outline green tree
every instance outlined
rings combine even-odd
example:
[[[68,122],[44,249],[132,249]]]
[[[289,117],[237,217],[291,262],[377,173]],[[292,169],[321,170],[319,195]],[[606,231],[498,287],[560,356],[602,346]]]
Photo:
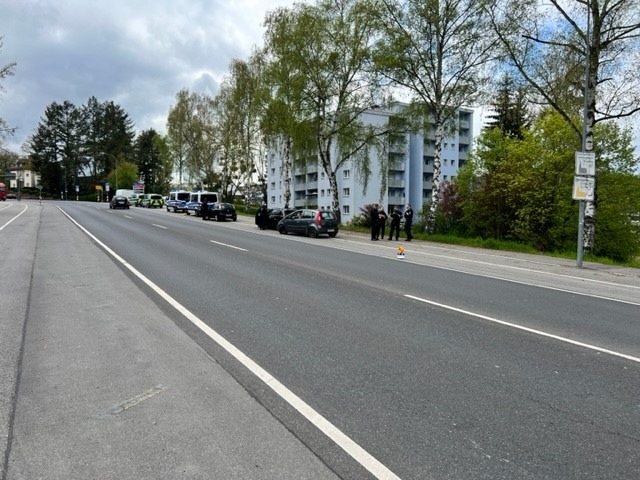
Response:
[[[163,191],[162,179],[164,178],[163,167],[163,160],[161,156],[162,145],[158,142],[159,134],[153,129],[149,129],[141,132],[138,136],[134,144],[135,150],[134,159],[135,157],[135,163],[138,167],[138,172],[139,178],[145,183],[145,192],[156,192]]]
[[[640,110],[640,81],[635,60],[639,52],[638,35],[640,31],[640,4],[635,0],[623,0],[612,2],[605,0],[581,0],[570,5],[561,0],[551,0],[542,3],[536,0],[495,0],[490,8],[494,33],[497,34],[509,62],[538,94],[538,103],[546,103],[556,110],[570,126],[577,139],[584,137],[582,149],[589,152],[594,150],[594,128],[597,123],[633,115]],[[586,202],[584,247],[587,252],[594,248],[596,208],[594,202]],[[582,122],[581,107],[587,122]]]
[[[548,110],[538,118],[520,139],[506,135],[499,129],[485,130],[479,138],[478,147],[467,166],[458,175],[456,182],[465,234],[490,238],[513,240],[534,246],[542,250],[567,251],[575,248],[577,233],[577,203],[572,200],[574,169],[574,155],[578,142],[566,121],[553,110]],[[597,205],[603,209],[598,218],[602,224],[597,254],[622,260],[631,258],[639,252],[638,227],[632,222],[638,212],[640,195],[638,176],[633,173],[638,167],[640,159],[633,157],[630,132],[613,123],[598,125],[595,130],[598,148],[597,154],[601,160],[598,174],[602,179],[596,186]]]
[[[382,38],[376,43],[375,64],[378,71],[395,86],[406,89],[412,97],[411,107],[408,111],[409,118],[420,119],[422,123],[415,126],[416,130],[429,132],[432,127],[435,134],[435,150],[433,164],[433,185],[431,203],[426,223],[427,232],[433,232],[440,198],[442,143],[447,130],[455,127],[457,110],[464,105],[472,105],[480,99],[485,82],[484,71],[488,63],[494,59],[494,48],[484,7],[485,0],[379,0],[375,9]]]
[[[106,180],[110,186],[110,193],[115,194],[115,190],[120,189],[132,189],[133,183],[139,181],[138,166],[130,161],[127,160],[123,153],[117,156],[117,167],[115,168],[107,175]]]
[[[29,137],[26,143],[26,148],[36,170],[41,174],[43,188],[53,194],[63,190],[71,191],[74,185],[79,185],[84,181],[93,184],[105,181],[109,173],[115,169],[117,156],[122,153],[126,158],[131,155],[132,150],[131,141],[135,134],[132,123],[123,109],[112,102],[98,103],[95,97],[90,97],[87,106],[77,107],[67,100],[61,104],[55,102],[47,106],[44,114],[34,132]]]
[[[178,186],[183,187],[183,176],[186,170],[188,155],[189,142],[188,138],[190,111],[190,102],[188,90],[182,89],[176,95],[176,103],[170,109],[168,114],[166,126],[167,130],[167,144],[170,155],[172,159],[172,170],[176,171],[178,175]]]
[[[241,186],[247,184],[256,172],[264,183],[265,173],[263,143],[261,131],[261,121],[263,110],[264,87],[262,83],[262,58],[255,52],[248,62],[237,60],[233,60],[230,66],[230,72],[223,82],[220,92],[215,99],[218,148],[218,157],[222,167],[220,178],[222,192],[232,198]]]
[[[303,124],[304,115],[301,99],[305,83],[305,72],[300,69],[292,69],[284,59],[294,59],[298,43],[292,34],[296,28],[297,10],[279,8],[268,14],[265,20],[266,31],[265,36],[265,46],[262,53],[266,63],[263,73],[263,81],[268,90],[263,97],[265,104],[261,127],[266,142],[272,150],[280,150],[283,161],[283,168],[280,174],[284,184],[283,192],[285,208],[289,208],[291,197],[291,186],[294,168],[292,151],[294,138],[305,138],[298,132]],[[261,180],[261,188],[265,201],[268,197],[266,175]],[[298,147],[299,152],[306,150]]]
[[[488,119],[485,124],[484,129],[498,128],[505,134],[512,137],[522,138],[524,129],[526,129],[530,123],[527,105],[526,92],[524,88],[515,84],[515,81],[510,74],[504,74],[498,85],[496,94],[490,104],[493,111],[487,117]]]

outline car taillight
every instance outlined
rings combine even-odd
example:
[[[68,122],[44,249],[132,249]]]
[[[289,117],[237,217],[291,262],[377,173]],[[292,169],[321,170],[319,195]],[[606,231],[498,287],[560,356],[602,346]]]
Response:
[[[322,220],[321,213],[319,210],[316,214],[315,222],[317,225],[321,225],[322,224]]]

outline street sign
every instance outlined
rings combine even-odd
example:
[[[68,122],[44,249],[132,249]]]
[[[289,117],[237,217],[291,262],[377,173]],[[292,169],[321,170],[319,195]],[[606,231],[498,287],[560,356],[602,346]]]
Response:
[[[581,176],[595,176],[595,152],[575,152],[575,174]]]
[[[573,193],[573,200],[594,201],[595,183],[595,179],[592,177],[574,176]]]

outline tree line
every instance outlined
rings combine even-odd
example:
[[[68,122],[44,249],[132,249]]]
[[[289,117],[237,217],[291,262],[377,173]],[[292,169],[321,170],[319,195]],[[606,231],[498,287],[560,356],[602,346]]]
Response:
[[[255,48],[248,59],[234,59],[216,97],[180,90],[167,116],[167,133],[162,141],[145,142],[157,148],[156,161],[141,172],[159,185],[164,181],[208,187],[214,185],[230,196],[251,179],[267,194],[268,152],[276,150],[285,158],[282,179],[288,186],[295,168],[310,160],[320,165],[330,182],[333,210],[340,215],[336,173],[347,161],[366,190],[371,174],[386,179],[386,163],[382,161],[378,172],[372,172],[371,152],[375,150],[384,159],[390,136],[401,133],[435,130],[432,197],[423,208],[424,228],[430,233],[446,231],[522,241],[547,249],[562,249],[575,242],[574,202],[570,199],[574,151],[595,151],[597,160],[596,201],[588,203],[585,221],[585,248],[591,253],[609,251],[601,249],[616,231],[631,239],[639,208],[635,194],[638,160],[631,151],[629,131],[619,128],[615,121],[633,116],[640,110],[640,83],[633,60],[639,52],[640,6],[637,1],[573,0],[436,0],[320,0],[276,9],[266,14],[263,46]],[[441,168],[442,140],[455,129],[455,112],[459,107],[488,104],[495,106],[494,122],[481,135],[475,154],[453,183],[442,182]],[[115,164],[109,160],[121,150],[91,149],[91,142],[79,152],[56,150],[49,164],[64,162],[74,168],[88,161],[96,175],[108,175]],[[361,114],[375,106],[387,107],[401,96],[408,106],[383,125],[363,124]],[[53,154],[41,146],[31,151],[43,158]]]

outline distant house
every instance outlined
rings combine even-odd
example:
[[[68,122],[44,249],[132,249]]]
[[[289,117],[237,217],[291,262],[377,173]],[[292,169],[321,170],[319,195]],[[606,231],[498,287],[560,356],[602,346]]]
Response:
[[[13,190],[18,190],[18,181],[20,181],[20,188],[36,188],[41,182],[41,178],[40,174],[33,170],[31,163],[27,161],[20,161],[10,169],[9,188]]]

